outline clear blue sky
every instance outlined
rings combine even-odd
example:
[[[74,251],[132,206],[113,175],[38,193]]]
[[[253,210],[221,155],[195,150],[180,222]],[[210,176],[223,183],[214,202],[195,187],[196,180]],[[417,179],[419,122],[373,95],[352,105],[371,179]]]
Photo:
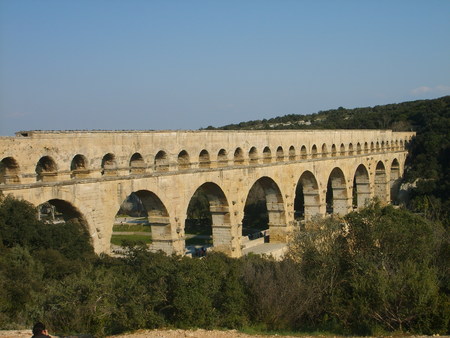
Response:
[[[450,94],[450,0],[345,1],[259,0],[182,0],[176,1],[126,0],[0,0],[0,135],[11,135],[17,130],[46,129],[191,129],[273,117],[291,113],[305,114],[342,106],[349,108],[444,96]]]

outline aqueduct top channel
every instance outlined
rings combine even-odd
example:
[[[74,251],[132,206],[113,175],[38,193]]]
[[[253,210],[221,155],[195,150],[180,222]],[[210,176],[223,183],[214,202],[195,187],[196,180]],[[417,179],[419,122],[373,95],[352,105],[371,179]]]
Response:
[[[343,215],[355,208],[361,207],[374,196],[388,203],[404,170],[408,144],[414,136],[414,132],[395,132],[388,130],[279,130],[275,131],[24,131],[16,133],[16,137],[0,137],[0,193],[12,195],[38,205],[49,202],[84,221],[90,233],[95,252],[109,252],[112,227],[117,212],[123,200],[133,192],[137,194],[147,210],[153,238],[152,249],[183,255],[185,248],[184,224],[189,203],[195,192],[201,189],[208,198],[212,220],[212,233],[214,248],[235,257],[242,255],[242,223],[245,205],[253,186],[258,185],[264,193],[269,221],[270,238],[271,242],[285,242],[298,223],[296,219],[300,209],[304,219],[308,220],[315,215],[324,215],[328,212]],[[332,189],[331,209],[327,207],[326,195]]]

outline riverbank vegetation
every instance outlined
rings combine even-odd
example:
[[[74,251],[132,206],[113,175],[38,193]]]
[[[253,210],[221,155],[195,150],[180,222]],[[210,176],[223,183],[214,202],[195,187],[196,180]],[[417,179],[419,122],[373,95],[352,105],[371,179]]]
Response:
[[[282,262],[251,256],[235,259],[213,252],[200,260],[147,252],[144,246],[132,247],[123,257],[95,256],[87,233],[80,223],[50,224],[37,220],[35,207],[7,196],[0,204],[0,328],[30,327],[35,320],[43,320],[54,334],[88,333],[99,336],[146,328],[172,327],[187,328],[234,328],[253,327],[258,329],[302,332],[319,330],[347,334],[376,334],[399,331],[424,334],[449,333],[450,305],[450,243],[446,229],[441,225],[405,210],[375,204],[341,219],[331,218],[313,221],[307,230],[296,234],[286,258]]]

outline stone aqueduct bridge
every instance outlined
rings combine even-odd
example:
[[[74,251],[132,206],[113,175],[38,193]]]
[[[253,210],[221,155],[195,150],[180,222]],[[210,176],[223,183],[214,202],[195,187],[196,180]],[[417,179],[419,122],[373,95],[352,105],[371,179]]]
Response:
[[[114,219],[123,200],[134,191],[139,196],[147,210],[152,229],[153,248],[180,254],[185,253],[185,238],[184,225],[190,200],[198,189],[204,190],[208,198],[213,221],[213,247],[236,257],[241,255],[242,223],[246,202],[253,187],[258,186],[264,192],[268,211],[271,242],[285,242],[293,229],[299,224],[295,218],[301,212],[307,220],[316,214],[325,215],[327,211],[326,198],[327,188],[332,190],[332,201],[327,212],[344,214],[353,209],[352,200],[356,200],[356,207],[362,207],[367,200],[376,196],[383,201],[390,202],[391,188],[402,175],[407,154],[406,146],[415,134],[410,132],[393,132],[389,130],[350,130],[290,131],[37,131],[18,132],[15,137],[0,137],[0,194],[10,194],[38,205],[48,201],[66,214],[83,219],[88,228],[96,252],[109,252]]]

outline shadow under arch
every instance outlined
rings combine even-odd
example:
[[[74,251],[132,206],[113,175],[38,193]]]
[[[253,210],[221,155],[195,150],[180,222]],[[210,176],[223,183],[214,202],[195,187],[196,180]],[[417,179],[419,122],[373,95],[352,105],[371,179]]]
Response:
[[[206,182],[196,189],[190,200],[186,213],[185,231],[186,245],[187,252],[197,256],[205,254],[206,247],[213,247],[215,251],[224,252],[230,254],[234,249],[232,243],[232,237],[229,206],[228,201],[222,189],[216,183],[210,182]],[[197,251],[200,247],[204,251]]]
[[[331,214],[335,214],[344,215],[348,213],[349,209],[349,203],[347,193],[347,188],[346,183],[345,176],[343,172],[340,168],[336,167],[330,173],[327,185],[326,201],[327,203],[327,213]]]
[[[382,161],[379,161],[376,166],[375,173],[375,185],[374,189],[375,197],[379,199],[379,200],[383,202],[387,202],[388,200],[387,178],[386,171],[385,167]]]
[[[353,198],[353,204],[352,202],[354,208],[361,208],[365,206],[370,200],[370,187],[369,174],[367,169],[364,164],[360,164],[357,168],[354,175],[353,182],[353,192],[352,190]]]
[[[397,204],[397,198],[400,187],[401,182],[400,167],[399,162],[396,158],[392,161],[391,165],[390,178],[390,192],[391,202],[395,204]]]
[[[76,224],[80,226],[81,231],[80,235],[86,238],[91,246],[94,244],[92,238],[89,234],[89,225],[85,217],[78,208],[77,208],[71,203],[65,200],[59,199],[51,199],[47,201],[38,205],[38,219],[47,223],[52,224],[59,224],[71,222]]]
[[[5,184],[9,184],[20,183],[20,168],[18,162],[12,157],[5,157],[7,158],[3,158],[0,162],[0,184],[5,183]]]
[[[286,220],[283,199],[281,192],[276,182],[269,177],[265,176],[260,178],[253,184],[248,193],[244,209],[244,217],[242,221],[243,225],[243,235],[265,232],[269,228],[270,236],[266,240],[272,242],[284,243],[287,239],[283,230],[286,226]]]
[[[299,179],[296,187],[294,203],[294,216],[297,222],[299,222],[302,220],[309,221],[314,216],[320,214],[320,198],[318,186],[318,183],[313,173],[309,171],[304,171]]]

